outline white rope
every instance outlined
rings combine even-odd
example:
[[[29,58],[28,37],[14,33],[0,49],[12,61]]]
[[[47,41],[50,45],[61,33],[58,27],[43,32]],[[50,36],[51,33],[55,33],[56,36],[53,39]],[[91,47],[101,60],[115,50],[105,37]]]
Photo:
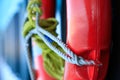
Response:
[[[30,75],[32,80],[35,80],[34,72],[32,66],[32,61],[30,57],[31,52],[29,50],[29,43],[28,42],[30,38],[31,38],[33,34],[37,34],[45,43],[48,47],[61,57],[66,61],[71,63],[74,64],[79,65],[77,66],[90,65],[96,65],[94,61],[92,60],[86,60],[80,56],[78,56],[71,51],[61,40],[54,36],[50,33],[42,28],[38,25],[38,22],[39,18],[38,20],[39,16],[37,12],[36,15],[36,28],[30,31],[25,38],[26,44],[27,53],[27,57],[29,69]],[[49,37],[51,39],[57,43],[66,53],[63,53],[54,46],[47,40],[45,36]]]
[[[50,33],[39,26],[38,23],[39,19],[37,18],[39,18],[39,14],[37,12],[36,14],[36,32],[41,38],[50,49],[51,49],[57,54],[65,60],[73,64],[80,65],[78,66],[87,65],[93,65],[96,63],[92,60],[87,61],[89,60],[84,60],[84,58],[83,58],[79,56],[78,56],[71,51],[63,42],[56,37],[54,36]],[[66,56],[68,55],[61,52],[61,51],[56,48],[46,39],[44,35],[45,35],[54,41],[67,53],[69,53],[67,54],[71,57]]]
[[[39,16],[39,15],[36,11],[36,28],[30,31],[25,38],[26,44],[27,54],[27,58],[28,64],[30,75],[32,80],[35,80],[34,69],[33,71],[32,64],[32,59],[30,54],[32,54],[29,49],[30,47],[28,42],[30,38],[31,38],[33,34],[37,34],[44,42],[48,47],[61,57],[66,61],[71,63],[74,64],[79,65],[77,66],[90,65],[100,65],[102,64],[97,64],[92,60],[85,60],[83,57],[79,56],[78,56],[69,49],[66,44],[64,44],[61,40],[54,36],[52,34],[45,30],[41,27],[40,27],[38,23],[39,19],[38,20]],[[45,36],[49,37],[49,38],[57,43],[65,52],[66,53],[63,53],[54,46],[51,44],[52,43],[47,40]],[[38,5],[34,5],[37,6],[38,8]]]
[[[31,30],[27,36],[26,35],[25,40],[26,46],[25,44],[27,53],[26,58],[27,56],[27,62],[30,75],[31,79],[31,80],[35,80],[35,75],[32,64],[32,59],[31,54],[33,53],[30,52],[30,48],[29,41],[32,36],[34,32],[34,30]]]

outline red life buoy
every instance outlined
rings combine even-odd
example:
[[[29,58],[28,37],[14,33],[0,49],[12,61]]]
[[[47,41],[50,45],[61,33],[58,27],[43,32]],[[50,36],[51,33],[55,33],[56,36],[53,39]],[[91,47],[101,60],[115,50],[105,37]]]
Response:
[[[105,78],[106,73],[108,65],[109,56],[110,50],[110,44],[111,40],[110,36],[111,30],[111,13],[110,0],[72,0],[67,0],[66,5],[67,3],[67,43],[69,47],[73,52],[79,56],[81,56],[89,60],[100,61],[102,64],[102,66],[79,66],[66,62],[65,67],[64,80],[104,80]]]

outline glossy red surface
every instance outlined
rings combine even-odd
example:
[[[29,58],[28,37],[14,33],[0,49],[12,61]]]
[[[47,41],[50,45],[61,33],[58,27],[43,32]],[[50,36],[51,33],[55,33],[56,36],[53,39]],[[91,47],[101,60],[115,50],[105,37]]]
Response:
[[[48,74],[47,73],[44,68],[43,64],[43,60],[42,55],[40,55],[36,57],[35,60],[35,66],[37,67],[36,72],[36,76],[37,76],[36,80],[56,80],[53,78]],[[43,14],[42,14],[41,18],[44,19],[52,17],[56,16],[55,15],[55,0],[40,0],[42,1],[42,5],[41,6]]]
[[[41,17],[41,18],[45,19],[46,18],[54,17],[55,15],[55,0],[41,0],[42,2],[41,8],[43,13]]]
[[[68,0],[66,1],[67,5],[67,43],[71,50],[76,54],[85,58],[86,59],[91,59],[96,61],[100,61],[102,64],[102,66],[80,66],[74,65],[70,63],[66,62],[65,67],[65,69],[64,80],[104,80],[106,73],[108,64],[110,48],[111,37],[110,39],[111,33],[111,13],[110,0],[72,0]]]

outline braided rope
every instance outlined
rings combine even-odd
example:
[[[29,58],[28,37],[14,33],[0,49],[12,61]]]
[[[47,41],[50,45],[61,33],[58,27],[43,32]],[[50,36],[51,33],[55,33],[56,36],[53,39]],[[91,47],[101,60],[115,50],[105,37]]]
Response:
[[[30,34],[27,35],[25,39],[26,46],[25,44],[27,53],[26,58],[27,56],[27,62],[30,75],[31,79],[31,80],[35,80],[35,75],[32,64],[32,59],[30,49],[29,41],[32,36],[32,35],[31,31]]]
[[[36,28],[37,32],[36,30],[37,33],[42,39],[46,44],[48,47],[49,45],[49,49],[50,48],[61,57],[65,60],[73,64],[76,64],[80,66],[85,65],[94,65],[95,64],[93,60],[88,61],[83,59],[83,58],[79,56],[79,57],[70,50],[62,41],[57,38],[47,31],[41,28],[38,24],[38,19],[39,15],[40,14],[36,13]],[[65,52],[69,54],[70,57],[69,57],[65,54],[60,51],[51,44],[44,36],[44,35],[48,36],[48,37],[57,43]]]
[[[80,65],[78,66],[87,65],[95,65],[95,62],[92,60],[88,60],[90,61],[83,59],[85,58],[83,58],[79,56],[78,56],[71,51],[62,41],[52,35],[52,34],[45,30],[41,28],[38,24],[38,13],[36,13],[36,28],[30,31],[26,37],[26,41],[28,41],[30,37],[34,34],[36,34],[44,41],[46,45],[50,48],[57,54],[65,60],[73,64]],[[60,51],[56,48],[48,41],[44,35],[48,36],[48,37],[54,41],[60,46],[61,46],[61,47],[65,52],[69,54],[69,56],[68,56]]]
[[[29,23],[27,23],[25,24],[29,27],[27,28],[26,26],[25,31],[27,31],[23,34],[25,34],[25,38],[27,53],[28,64],[31,78],[33,80],[35,80],[33,68],[32,70],[32,60],[30,55],[31,53],[29,50],[29,46],[28,42],[30,38],[34,35],[37,35],[38,38],[39,36],[41,40],[42,39],[45,44],[53,51],[63,59],[68,62],[73,63],[71,64],[75,64],[79,66],[88,65],[96,65],[96,63],[92,60],[86,60],[80,56],[78,56],[71,51],[67,46],[67,45],[62,42],[61,40],[54,36],[49,32],[45,30],[40,26],[39,25],[39,19],[38,19],[41,14],[41,11],[40,13],[39,8],[36,3],[37,3],[39,2],[35,2],[33,6],[33,1],[32,3],[31,1],[31,4],[28,6],[32,5],[33,10],[35,11],[33,12],[32,11],[32,10],[29,11],[29,15],[28,17],[31,23],[31,26],[29,26]],[[47,38],[48,38],[53,41],[57,43],[64,51],[65,53],[63,53],[60,49],[56,48],[56,46],[51,43]],[[31,19],[34,17],[36,16],[35,21]],[[58,76],[56,78],[60,79]],[[37,8],[33,8],[35,6]],[[50,72],[49,70],[50,74],[53,74]],[[57,75],[53,75],[54,77]],[[68,54],[65,54],[66,52]],[[30,13],[35,13],[33,14]],[[27,8],[29,9],[29,7]]]

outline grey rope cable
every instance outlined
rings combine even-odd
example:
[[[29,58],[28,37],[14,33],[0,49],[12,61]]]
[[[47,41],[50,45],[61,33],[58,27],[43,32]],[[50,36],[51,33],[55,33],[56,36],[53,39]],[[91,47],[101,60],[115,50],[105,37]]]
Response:
[[[70,50],[62,41],[55,37],[51,34],[43,29],[38,25],[38,18],[39,16],[37,12],[36,15],[36,28],[30,32],[32,32],[32,34],[36,34],[42,38],[46,45],[50,48],[56,53],[60,56],[65,60],[73,64],[80,65],[78,66],[87,65],[93,65],[96,63],[92,60],[88,60],[90,61],[83,59],[85,58],[83,58],[79,56],[79,57]],[[68,54],[65,54],[60,51],[51,44],[44,36],[45,34],[47,36],[54,41],[67,53],[68,53],[69,56],[66,55]]]
[[[27,53],[29,54],[26,55],[27,57],[28,68],[30,73],[31,80],[35,80],[35,76],[34,71],[32,67],[32,59],[30,54],[30,50],[29,49],[31,48],[27,47],[26,50],[27,48]]]
[[[38,24],[39,19],[37,18],[39,18],[39,14],[37,12],[36,15],[36,30],[38,30],[37,33],[43,40],[46,44],[48,47],[49,45],[49,49],[50,48],[65,60],[73,64],[76,64],[80,66],[83,65],[93,65],[96,63],[92,60],[88,60],[90,61],[85,60],[81,57],[79,55],[79,57],[70,50],[62,41],[57,38],[47,31],[41,28]],[[67,53],[68,53],[70,57],[69,57],[65,54],[61,52],[51,44],[49,44],[51,43],[47,41],[43,35],[46,35],[47,36],[54,41]],[[43,34],[40,34],[41,33]]]
[[[80,56],[78,56],[71,51],[67,46],[68,45],[66,45],[60,40],[47,31],[45,30],[41,27],[40,27],[38,23],[39,19],[38,20],[39,16],[38,12],[36,12],[36,25],[35,23],[36,27],[36,28],[30,31],[29,32],[25,38],[26,43],[27,55],[28,66],[31,78],[31,80],[35,80],[35,78],[34,71],[32,67],[33,67],[32,64],[32,59],[30,53],[31,55],[30,49],[29,51],[30,47],[28,42],[30,38],[31,38],[33,34],[37,34],[44,42],[48,47],[61,57],[66,61],[71,63],[74,64],[79,65],[77,66],[90,65],[96,65],[96,63],[92,60],[86,60]],[[63,53],[54,46],[47,40],[45,36],[49,37],[49,38],[57,43],[65,52],[66,53]],[[35,5],[33,6],[35,6],[39,7],[38,6],[37,4]],[[99,65],[101,65],[100,63]]]
[[[32,37],[33,33],[33,31],[30,31],[28,35],[25,37],[25,41],[26,45],[25,44],[27,53],[26,57],[27,55],[27,60],[29,72],[30,74],[31,80],[35,80],[35,76],[34,71],[32,67],[32,60],[31,56],[30,47],[28,42],[31,37]]]
[[[51,34],[43,29],[38,25],[38,18],[39,16],[37,12],[36,14],[36,28],[30,31],[26,37],[25,36],[26,46],[27,51],[28,55],[27,53],[28,61],[28,63],[30,74],[32,80],[35,80],[34,72],[32,66],[32,61],[30,57],[29,45],[28,42],[30,38],[31,38],[33,34],[36,34],[41,37],[41,38],[50,49],[51,47],[51,51],[52,50],[66,61],[71,63],[74,64],[81,66],[86,65],[95,65],[95,62],[92,60],[88,60],[90,61],[83,59],[85,58],[83,58],[79,56],[78,56],[71,51],[62,41],[55,37]],[[62,52],[55,47],[48,41],[44,35],[48,36],[48,37],[57,43],[67,54],[62,53]],[[69,56],[67,56],[68,53]]]

